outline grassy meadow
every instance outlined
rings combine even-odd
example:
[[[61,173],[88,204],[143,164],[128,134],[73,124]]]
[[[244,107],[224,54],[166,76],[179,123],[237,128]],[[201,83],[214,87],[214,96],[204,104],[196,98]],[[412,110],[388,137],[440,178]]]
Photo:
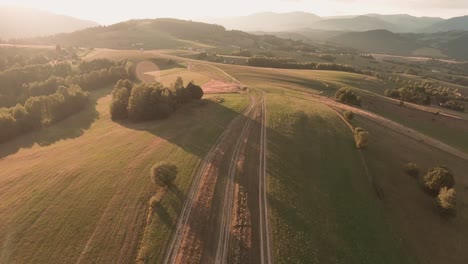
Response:
[[[146,247],[152,252],[148,259],[158,259],[163,254],[165,243],[169,239],[192,176],[200,161],[227,125],[247,105],[247,98],[240,94],[221,95],[226,101],[220,104],[208,99],[214,95],[206,96],[203,102],[191,104],[180,109],[169,118],[165,120],[136,124],[111,122],[108,111],[111,98],[111,87],[92,92],[91,102],[85,110],[49,128],[24,135],[0,146],[0,223],[1,250],[0,263],[68,263],[72,262],[87,263],[91,261],[103,263],[134,262],[140,247]],[[174,189],[169,190],[153,185],[148,172],[154,163],[169,160],[179,166],[179,174]],[[151,227],[158,231],[150,242],[141,239],[147,220],[150,197],[158,194],[159,206],[152,218]]]

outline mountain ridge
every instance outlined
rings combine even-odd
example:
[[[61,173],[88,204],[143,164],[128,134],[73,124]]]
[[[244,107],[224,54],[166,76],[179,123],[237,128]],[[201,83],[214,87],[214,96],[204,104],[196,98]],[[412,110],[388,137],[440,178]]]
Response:
[[[99,24],[95,22],[76,18],[69,16],[56,14],[51,12],[45,11],[38,9],[10,6],[0,6],[0,38],[5,39],[20,38],[44,36],[53,34],[70,32],[86,28],[98,26]]]

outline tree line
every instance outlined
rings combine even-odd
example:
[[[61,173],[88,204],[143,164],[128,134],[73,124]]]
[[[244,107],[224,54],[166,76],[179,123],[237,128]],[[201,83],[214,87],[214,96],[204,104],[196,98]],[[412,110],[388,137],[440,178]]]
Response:
[[[191,102],[193,100],[200,100],[203,96],[203,91],[201,87],[191,82],[184,86],[182,78],[178,77],[176,81],[168,88],[157,82],[150,84],[136,84],[128,80],[120,80],[114,87],[112,102],[110,106],[110,112],[112,120],[117,120],[128,119],[135,122],[166,118],[181,105]]]
[[[298,62],[294,60],[289,58],[273,57],[252,57],[254,58],[249,58],[247,63],[249,66],[260,67],[280,68],[289,69],[299,69],[322,70],[339,71],[355,73],[363,74],[363,71],[360,70],[348,65],[337,64],[333,63],[326,63],[304,62]]]
[[[72,73],[70,64],[62,63],[55,65],[48,64],[40,65],[28,65],[24,67],[17,67],[0,72],[0,108],[0,128],[0,142],[6,141],[16,136],[54,123],[82,110],[88,101],[89,91],[104,87],[114,83],[120,79],[133,78],[133,63],[128,61],[114,62],[99,60],[98,61],[84,62],[79,65],[80,72]]]
[[[61,86],[79,85],[83,90],[88,91],[94,90],[114,83],[121,78],[133,78],[133,63],[128,61],[116,62],[116,63],[105,60],[96,60],[98,61],[84,62],[79,65],[80,72],[73,72],[70,63],[29,65],[21,67],[14,67],[0,72],[0,107],[11,107],[19,103],[23,104],[31,96],[49,95],[54,93]],[[107,61],[105,64],[101,61]]]
[[[393,79],[389,76],[389,80],[397,83],[402,83],[404,86],[400,88],[390,89],[386,89],[384,93],[385,96],[422,105],[430,105],[432,100],[431,97],[438,102],[440,106],[459,111],[464,111],[464,107],[463,103],[457,101],[468,101],[468,97],[462,96],[457,88],[444,87],[440,86],[436,87],[431,82],[414,82],[410,80],[406,81],[402,81],[397,77]]]
[[[87,103],[89,94],[76,85],[69,87],[61,86],[56,92],[50,95],[33,96],[28,99],[24,105],[18,104],[12,108],[0,108],[0,143],[8,140],[19,135],[64,119],[69,116],[81,110]]]

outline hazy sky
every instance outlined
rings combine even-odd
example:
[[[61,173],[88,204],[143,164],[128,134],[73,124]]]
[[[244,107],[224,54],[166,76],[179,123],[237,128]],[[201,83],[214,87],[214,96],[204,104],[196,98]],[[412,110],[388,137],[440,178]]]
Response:
[[[406,13],[418,16],[438,16],[447,18],[455,16],[468,15],[468,0],[328,0],[206,0],[128,0],[124,1],[118,0],[0,0],[0,5],[12,5],[37,8],[80,18],[92,20],[104,24],[109,24],[133,18],[173,17],[178,18],[194,19],[202,17],[235,16],[267,11],[279,12],[302,11],[314,13],[321,16],[348,15],[371,13],[391,14],[400,13]]]

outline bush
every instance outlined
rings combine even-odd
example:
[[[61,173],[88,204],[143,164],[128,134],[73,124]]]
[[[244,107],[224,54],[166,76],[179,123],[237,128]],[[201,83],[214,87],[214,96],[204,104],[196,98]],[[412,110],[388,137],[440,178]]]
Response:
[[[335,97],[337,100],[343,103],[356,106],[361,106],[361,101],[360,97],[355,94],[351,89],[344,87],[342,88],[341,88],[336,92]]]
[[[464,104],[460,102],[452,100],[450,100],[448,101],[444,103],[442,103],[438,104],[442,107],[450,109],[455,111],[464,112],[465,110]]]
[[[418,167],[415,163],[411,162],[404,165],[404,169],[406,173],[407,174],[411,176],[415,177],[419,176],[420,171]]]
[[[154,165],[151,170],[151,178],[154,183],[168,185],[172,184],[175,179],[176,179],[178,172],[177,166],[171,163],[167,162],[165,162]]]
[[[369,134],[368,132],[363,129],[359,127],[356,127],[354,131],[355,136],[356,146],[359,149],[363,149],[367,147],[368,146]]]
[[[353,118],[354,117],[354,113],[350,111],[345,111],[344,114],[345,118],[349,121],[351,121]]]
[[[439,192],[439,193],[437,197],[437,202],[440,209],[444,212],[451,211],[455,210],[456,204],[456,193],[454,189],[452,188],[442,187]]]
[[[453,174],[448,168],[441,166],[442,167],[437,167],[433,168],[430,170],[428,172],[424,177],[424,186],[430,191],[437,194],[441,189],[441,188],[445,187],[452,188],[455,184],[454,176]]]

